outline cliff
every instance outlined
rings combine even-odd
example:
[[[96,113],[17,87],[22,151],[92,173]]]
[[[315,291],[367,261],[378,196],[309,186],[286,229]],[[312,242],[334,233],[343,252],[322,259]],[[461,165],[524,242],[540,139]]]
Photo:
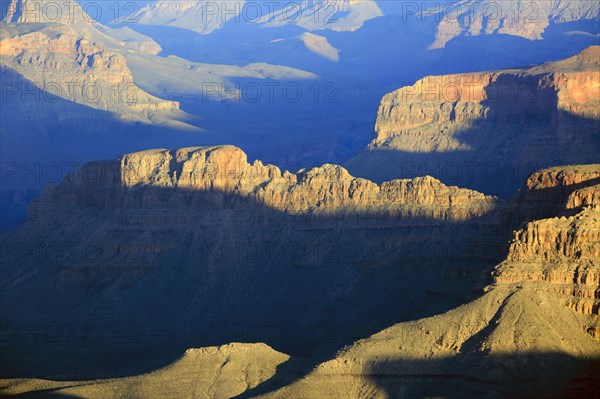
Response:
[[[381,185],[353,177],[341,166],[325,165],[292,173],[258,161],[249,162],[244,151],[232,146],[150,150],[125,155],[116,160],[89,163],[70,174],[62,183],[50,187],[31,205],[28,222],[7,238],[0,265],[9,276],[0,294],[2,310],[10,320],[86,320],[98,324],[108,323],[114,318],[144,326],[140,342],[161,347],[176,338],[200,346],[221,345],[228,342],[264,342],[280,351],[307,354],[369,334],[416,313],[443,310],[474,296],[473,287],[482,285],[482,273],[498,262],[498,250],[481,250],[496,237],[503,201],[469,190],[446,186],[430,177],[393,181]],[[42,267],[49,241],[61,247],[51,258],[52,267]],[[215,324],[218,332],[202,336],[200,345],[193,337]],[[44,299],[57,294],[70,300],[58,304]],[[21,293],[34,291],[29,301],[22,301]],[[271,324],[284,327],[272,332]],[[97,256],[88,256],[93,247]]]
[[[429,174],[447,183],[503,196],[511,196],[527,175],[542,168],[560,164],[593,163],[600,155],[598,125],[600,121],[600,74],[599,70],[600,47],[594,46],[569,59],[528,69],[435,76],[427,77],[387,95],[382,99],[377,116],[374,139],[366,150],[344,165],[355,175],[378,181]]]
[[[536,172],[530,175],[516,200],[523,210],[530,213],[528,219],[534,218],[539,219],[564,214],[568,211],[596,204],[598,192],[596,187],[600,182],[600,168],[596,165],[580,165],[578,166],[567,166],[547,168]]]
[[[9,35],[2,38],[0,45],[1,65],[17,72],[38,86],[40,91],[46,91],[52,96],[98,109],[113,112],[127,119],[147,120],[156,110],[177,110],[179,106],[178,102],[165,101],[149,95],[137,86],[123,56],[115,51],[108,50],[104,44],[93,39],[86,29],[78,29],[76,25],[49,25],[41,29],[20,34],[17,30],[9,30]]]
[[[493,272],[495,282],[481,298],[440,315],[397,324],[345,348],[332,360],[322,363],[301,380],[258,397],[265,398],[308,397],[323,395],[331,397],[385,397],[389,393],[402,392],[410,397],[443,393],[450,388],[444,383],[451,378],[453,392],[460,396],[476,395],[493,390],[501,395],[576,398],[596,393],[600,375],[596,372],[600,350],[598,342],[600,323],[598,316],[600,284],[600,239],[598,228],[600,221],[599,204],[592,202],[600,188],[594,180],[600,165],[584,165],[555,168],[538,172],[528,179],[525,189],[531,199],[536,190],[560,187],[542,200],[547,204],[552,203],[564,213],[574,210],[568,204],[578,203],[575,198],[584,198],[591,203],[579,204],[575,215],[550,218],[528,223],[516,231],[507,257]],[[486,384],[480,391],[469,382],[472,377]],[[516,390],[511,385],[524,379],[531,379],[531,384],[519,384]]]
[[[560,112],[564,111],[581,118],[600,119],[600,98],[598,94],[600,86],[600,46],[594,46],[569,59],[526,70],[519,70],[424,77],[412,86],[402,88],[385,96],[381,102],[375,127],[376,133],[373,146],[384,145],[409,151],[450,151],[459,148],[451,143],[460,141],[455,137],[459,128],[463,128],[474,121],[491,120],[497,123],[548,118],[556,120],[559,124],[554,128],[560,129]],[[447,139],[445,144],[434,146],[436,133]],[[397,136],[401,139],[384,142]],[[431,142],[430,147],[423,147]]]
[[[511,243],[507,259],[495,269],[494,278],[496,284],[531,284],[556,296],[562,303],[584,314],[599,314],[600,302],[600,232],[598,228],[600,221],[600,165],[587,165],[583,166],[557,167],[543,170],[533,174],[527,181],[522,194],[519,199],[522,205],[520,211],[525,220],[531,220],[533,215],[545,218],[526,223],[517,230]]]
[[[126,60],[127,49],[154,54],[160,52],[160,46],[151,39],[127,28],[111,29],[93,21],[75,0],[56,2],[45,0],[12,0],[2,4],[2,29],[0,39],[0,66],[12,70],[37,86],[36,100],[43,103],[55,103],[58,99],[113,113],[126,120],[153,123],[162,123],[178,118],[179,102],[162,100],[147,93],[136,84]]]
[[[155,372],[128,378],[69,383],[35,380],[7,380],[5,391],[15,393],[51,389],[84,397],[116,392],[157,393],[167,389],[181,397],[197,391],[215,397],[237,394],[268,398],[311,397],[386,397],[388,391],[433,395],[447,391],[448,380],[457,396],[466,397],[493,390],[506,395],[577,397],[590,396],[598,379],[598,293],[600,280],[597,189],[598,164],[545,169],[529,176],[521,193],[508,205],[479,193],[444,185],[430,177],[379,184],[354,178],[340,166],[328,165],[292,174],[257,161],[249,163],[245,154],[234,146],[147,151],[126,155],[117,160],[90,164],[75,171],[61,185],[50,187],[32,207],[29,222],[11,236],[3,254],[5,282],[0,303],[9,320],[46,319],[68,314],[68,321],[104,320],[103,310],[110,309],[111,316],[133,321],[146,328],[143,342],[155,343],[175,325],[180,341],[189,327],[193,342],[264,341],[288,348],[323,346],[322,335],[306,326],[320,326],[324,318],[338,327],[333,342],[352,342],[329,360],[307,368],[309,361],[290,358],[263,345],[232,345],[189,351],[179,360]],[[527,222],[518,228],[503,262],[470,253],[478,244],[489,254],[495,250],[489,243],[498,238],[501,219],[515,226],[538,205],[546,219]],[[465,303],[478,277],[491,271],[492,283],[480,297]],[[58,310],[44,300],[57,290],[64,299]],[[261,331],[273,318],[277,319],[276,330]],[[291,325],[282,338],[277,339],[278,328]],[[367,218],[347,218],[367,211]],[[482,382],[482,389],[473,386],[473,378]],[[72,243],[63,254],[60,243]],[[28,292],[25,302],[19,292]],[[39,267],[49,261],[53,267]]]
[[[236,196],[239,203],[243,198],[274,210],[291,214],[316,213],[370,213],[394,216],[403,215],[407,216],[460,221],[482,216],[494,210],[498,203],[496,199],[476,192],[455,187],[448,187],[431,177],[392,181],[379,185],[367,180],[354,178],[342,167],[335,165],[326,165],[317,168],[302,170],[295,174],[283,171],[272,165],[263,165],[259,160],[249,164],[246,154],[238,148],[230,146],[189,148],[171,151],[165,150],[154,150],[126,155],[116,161],[97,164],[101,180],[90,181],[86,174],[88,168],[84,167],[67,178],[65,182],[56,188],[50,187],[41,201],[62,204],[105,206],[109,208],[130,207],[183,207],[207,205],[199,202],[203,193],[211,192],[221,197],[220,203],[224,203],[226,196]],[[156,194],[156,190],[161,188],[172,190],[174,199]],[[136,194],[134,203],[129,193],[132,189]]]

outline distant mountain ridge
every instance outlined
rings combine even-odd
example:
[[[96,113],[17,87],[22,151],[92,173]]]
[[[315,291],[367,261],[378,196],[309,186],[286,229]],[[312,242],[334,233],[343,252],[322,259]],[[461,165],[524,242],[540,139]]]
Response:
[[[508,2],[463,0],[446,0],[434,3],[381,4],[386,1],[366,0],[320,0],[316,1],[300,0],[285,3],[253,2],[237,0],[226,5],[203,0],[170,2],[166,0],[160,0],[145,6],[133,16],[143,24],[172,26],[191,30],[205,35],[225,27],[228,22],[257,24],[266,27],[279,27],[287,25],[295,25],[309,31],[328,29],[335,31],[354,31],[361,28],[365,22],[387,15],[402,15],[404,23],[424,23],[436,26],[430,49],[444,48],[453,38],[496,34],[522,37],[531,40],[540,40],[547,30],[557,25],[583,21],[597,21],[600,17],[600,7],[595,0],[517,0]]]
[[[532,40],[542,39],[545,32],[551,26],[586,20],[599,21],[600,15],[600,4],[593,0],[527,0],[499,1],[487,0],[481,1],[465,0],[447,2],[440,11],[429,11],[429,17],[437,14],[440,21],[437,27],[435,39],[430,48],[442,48],[453,38],[464,36],[474,36],[494,34],[510,35],[517,36]]]
[[[275,27],[289,24],[298,26],[309,30],[330,29],[336,31],[351,31],[360,28],[366,21],[383,15],[374,0],[306,0],[281,3],[277,2],[239,0],[224,2],[216,2],[205,0],[194,1],[190,0],[173,2],[168,0],[160,0],[144,7],[132,17],[142,24],[155,25],[164,25],[188,29],[201,34],[209,34],[224,27],[227,22],[232,21],[236,23],[249,23],[267,27]]]

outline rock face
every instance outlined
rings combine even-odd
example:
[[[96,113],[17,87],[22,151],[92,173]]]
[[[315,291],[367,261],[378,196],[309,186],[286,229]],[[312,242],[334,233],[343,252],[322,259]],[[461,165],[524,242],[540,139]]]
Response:
[[[20,381],[6,386],[13,394],[51,388],[87,398],[105,392],[134,392],[145,395],[171,389],[183,396],[201,389],[212,398],[252,392],[272,376],[272,391],[255,391],[260,397],[385,397],[386,392],[436,392],[438,375],[452,376],[455,393],[474,394],[468,378],[483,380],[500,392],[511,394],[511,381],[526,378],[538,383],[519,388],[519,392],[556,393],[566,397],[593,389],[577,380],[591,371],[600,352],[597,340],[600,277],[599,194],[600,165],[567,166],[541,170],[531,175],[510,205],[470,190],[448,187],[430,177],[393,181],[381,185],[351,176],[344,168],[330,164],[293,174],[257,161],[249,163],[245,154],[234,146],[145,151],[126,155],[117,160],[92,163],[75,171],[58,186],[51,186],[32,206],[28,223],[3,242],[2,312],[10,323],[61,319],[66,324],[105,319],[105,308],[114,316],[146,326],[146,345],[169,345],[170,325],[177,324],[178,343],[186,345],[186,325],[191,336],[208,344],[236,340],[269,341],[292,351],[319,344],[323,318],[344,329],[334,339],[346,340],[374,329],[379,333],[358,341],[285,387],[276,381],[290,381],[289,376],[277,375],[274,369],[290,358],[263,346],[233,345],[189,351],[171,366],[138,377],[69,385],[46,381]],[[504,260],[497,265],[483,297],[445,313],[452,297],[468,291],[490,270],[494,259],[469,252],[502,231],[501,222],[515,225],[526,220],[516,231]],[[272,320],[302,331],[297,346],[259,331]],[[440,315],[394,325],[392,319],[413,317],[420,312]],[[44,300],[51,294],[61,297],[59,309]],[[232,325],[251,326],[252,336]],[[322,302],[338,311],[320,310]],[[68,243],[73,244],[65,254],[59,249]],[[257,355],[262,363],[245,363]],[[489,242],[483,244],[484,252],[491,252]]]
[[[1,270],[11,277],[2,288],[0,309],[11,323],[24,318],[44,324],[54,319],[66,324],[75,323],[109,324],[113,320],[127,320],[143,329],[139,345],[169,349],[175,340],[198,346],[221,345],[232,341],[261,342],[293,354],[308,354],[364,336],[420,312],[442,311],[473,296],[473,288],[485,284],[483,273],[500,260],[498,232],[503,201],[469,190],[446,186],[431,177],[394,181],[380,185],[352,177],[343,167],[331,165],[290,173],[257,161],[249,163],[245,154],[234,146],[145,151],[126,155],[117,160],[92,163],[75,171],[57,186],[50,186],[31,207],[29,222],[5,239]],[[51,242],[61,247],[56,254],[45,256]],[[64,299],[54,303],[44,299],[55,294]],[[20,295],[33,290],[34,294],[25,302]],[[51,256],[52,267],[41,266]]]
[[[597,177],[600,165],[583,165],[546,169],[531,175],[522,191],[505,210],[505,217],[533,216],[526,211],[538,206],[546,216],[555,211],[557,216],[526,223],[516,231],[507,256],[493,271],[493,282],[479,298],[438,315],[395,324],[343,348],[332,358],[313,367],[299,366],[302,362],[272,350],[268,346],[235,344],[187,351],[182,358],[155,372],[134,377],[74,382],[34,380],[4,380],[4,393],[15,394],[47,390],[89,398],[111,394],[149,396],[165,393],[179,397],[197,395],[220,397],[244,393],[245,397],[280,398],[386,398],[399,393],[406,397],[437,396],[452,391],[456,397],[479,397],[493,391],[499,396],[553,397],[570,398],[593,397],[600,381],[597,365],[600,357],[598,303],[600,280],[599,213]],[[83,184],[83,170],[45,194],[46,214],[32,217],[31,224],[57,226],[61,240],[69,240],[70,228],[81,234],[81,226],[95,223],[82,210],[119,209],[121,238],[140,228],[139,219],[149,217],[133,210],[142,202],[147,209],[171,208],[167,216],[173,218],[180,205],[165,194],[162,199],[146,196],[145,187],[179,184],[195,187],[195,191],[253,192],[270,180],[281,176],[275,168],[257,163],[249,165],[241,151],[233,147],[172,150],[160,150],[127,155],[118,162],[106,162],[88,168],[86,175],[97,183]],[[302,180],[318,192],[326,182],[327,192],[336,193],[337,204],[343,204],[344,193],[334,188],[336,182],[348,182],[350,178],[341,167],[326,166],[294,175],[283,173],[293,184],[284,191],[299,190],[309,194],[308,187],[295,186]],[[387,280],[394,274],[380,265],[369,279],[368,287],[387,299],[387,293],[378,287],[376,275],[384,274]],[[124,201],[121,192],[125,188],[140,190],[133,202]],[[198,207],[186,197],[188,211],[180,219],[191,225],[190,209]],[[241,164],[255,171],[253,180],[248,170],[237,176],[233,165]],[[25,261],[18,285],[32,277]],[[312,285],[324,278],[323,269],[313,269]],[[189,273],[184,277],[177,275],[178,291],[187,289],[180,281],[192,279]],[[69,221],[69,228],[51,221],[51,216]],[[294,209],[311,210],[311,195],[307,195],[307,203]],[[74,210],[56,217],[60,204]],[[85,236],[105,234],[97,228],[85,231]],[[235,298],[250,298],[236,285]],[[204,274],[213,273],[218,264],[205,269],[198,265]],[[326,200],[320,207],[326,209],[339,207]],[[102,219],[117,218],[117,213],[101,213]],[[224,171],[230,178],[219,180],[216,171]],[[34,240],[31,229],[24,228],[21,233]],[[160,295],[159,285],[155,280],[152,295]],[[350,282],[346,281],[335,288],[341,293]],[[300,284],[303,279],[295,272],[293,284]],[[230,223],[219,212],[218,223]],[[158,213],[153,213],[155,223],[162,218]],[[187,308],[198,311],[198,302]],[[151,234],[147,220],[144,234]],[[119,289],[114,286],[109,295],[115,295]],[[175,169],[179,180],[170,177]],[[436,235],[429,225],[428,236]],[[298,176],[313,175],[308,181]],[[206,295],[206,291],[196,290],[197,295]],[[336,268],[336,274],[344,273],[343,268]],[[336,243],[340,245],[342,235],[338,234]],[[393,251],[389,241],[385,251]],[[228,274],[239,272],[229,267]],[[424,260],[412,259],[422,266]],[[173,223],[167,234],[173,234]],[[220,234],[212,229],[209,235]],[[402,201],[412,202],[409,196]]]
[[[541,40],[546,29],[555,25],[584,20],[598,20],[600,16],[600,7],[597,2],[590,0],[555,0],[537,1],[519,0],[508,2],[500,2],[489,0],[474,2],[468,0],[452,1],[443,7],[432,48],[442,48],[452,39],[461,36],[472,36],[497,34],[517,36],[532,40]]]
[[[161,100],[145,92],[134,83],[132,74],[124,57],[118,50],[125,48],[155,52],[160,51],[160,46],[147,38],[132,31],[123,29],[114,30],[94,23],[76,1],[55,2],[47,0],[12,0],[3,4],[3,24],[0,44],[1,66],[16,72],[39,88],[38,98],[44,95],[46,102],[55,102],[60,99],[116,114],[122,119],[146,122],[166,122],[179,108],[178,102]],[[121,39],[111,38],[106,34],[113,34]],[[153,42],[159,49],[153,48]]]
[[[543,211],[562,208],[562,214],[573,211],[572,204],[579,203],[574,198],[587,198],[578,204],[575,216],[562,216],[528,223],[516,232],[506,260],[499,264],[493,274],[495,282],[481,298],[441,315],[396,325],[346,348],[334,359],[321,364],[305,377],[292,384],[260,397],[271,398],[300,397],[356,397],[385,398],[389,394],[401,392],[408,397],[441,394],[451,389],[458,396],[469,396],[493,390],[507,396],[526,395],[575,398],[596,393],[600,375],[595,371],[600,355],[598,305],[600,286],[600,240],[598,229],[600,218],[598,203],[591,202],[600,188],[595,179],[600,169],[600,164],[551,168],[535,173],[527,181],[524,195],[514,199],[521,205],[531,206],[532,198],[538,205],[543,191]],[[538,383],[518,385],[518,394],[511,385],[524,378],[530,378]],[[478,389],[466,378],[475,378],[485,381],[485,388]],[[448,377],[454,381],[450,386],[444,382]],[[587,383],[577,381],[585,374]]]
[[[584,165],[580,166],[567,166],[544,169],[534,173],[526,180],[525,186],[518,196],[518,200],[521,204],[521,208],[529,213],[528,220],[544,218],[560,215],[567,211],[597,204],[597,186],[600,182],[600,168],[596,165]]]
[[[280,171],[277,167],[263,164],[259,161],[248,163],[246,154],[238,148],[230,146],[223,147],[189,148],[172,151],[164,150],[148,151],[126,155],[117,161],[99,164],[99,180],[89,181],[85,168],[71,176],[61,185],[48,191],[42,202],[50,201],[58,204],[115,208],[130,207],[174,207],[183,208],[195,205],[204,206],[194,197],[197,192],[201,198],[203,194],[209,192],[222,197],[219,203],[224,203],[227,196],[235,196],[287,214],[366,213],[395,216],[405,216],[460,221],[482,216],[493,210],[498,203],[496,199],[476,192],[455,187],[448,187],[431,177],[393,181],[378,185],[367,180],[354,178],[342,167],[334,165],[299,171],[295,174]],[[161,188],[175,190],[177,199],[156,195],[156,190]],[[133,197],[129,194],[132,188],[137,194]]]
[[[133,81],[132,75],[123,56],[115,52],[107,50],[103,44],[94,40],[90,35],[82,34],[72,25],[51,25],[46,28],[28,33],[11,35],[2,39],[1,44],[2,66],[15,71],[53,96],[101,110],[112,112],[129,119],[148,119],[150,114],[159,110],[177,110],[179,106],[177,102],[165,101],[152,96],[140,89]]]
[[[536,214],[547,218],[527,223],[515,233],[506,261],[499,265],[494,273],[496,284],[525,284],[530,283],[557,296],[562,303],[584,314],[599,314],[600,302],[600,234],[598,228],[600,221],[600,165],[553,168],[534,173],[528,180],[524,189],[522,213]]]
[[[600,120],[600,75],[599,69],[600,47],[594,46],[569,59],[524,70],[425,77],[412,86],[403,88],[384,97],[379,108],[375,130],[377,135],[368,149],[346,165],[352,173],[376,180],[383,180],[395,177],[409,177],[413,174],[429,173],[446,182],[509,196],[519,186],[521,178],[537,169],[555,164],[582,163],[593,162],[600,154],[598,127]]]

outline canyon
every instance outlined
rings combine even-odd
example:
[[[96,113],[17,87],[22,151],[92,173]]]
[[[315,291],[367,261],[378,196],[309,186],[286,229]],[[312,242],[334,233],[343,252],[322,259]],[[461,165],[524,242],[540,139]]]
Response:
[[[289,3],[185,1],[95,2],[88,0],[0,0],[0,68],[2,115],[0,122],[0,397],[163,398],[424,398],[512,397],[573,398],[594,397],[600,390],[600,149],[600,2],[587,0],[402,2],[371,0],[296,1]]]
[[[49,295],[61,297],[60,308],[72,323],[100,323],[105,307],[148,328],[152,320],[140,317],[150,300],[153,318],[159,318],[164,328],[150,330],[164,346],[167,327],[176,320],[205,333],[179,343],[211,342],[211,335],[196,322],[221,308],[228,319],[211,318],[213,338],[270,342],[266,344],[225,344],[190,350],[158,370],[127,378],[103,378],[92,381],[2,380],[4,393],[52,391],[84,397],[112,394],[158,395],[168,397],[194,394],[212,397],[386,397],[399,389],[410,397],[452,389],[460,395],[477,395],[492,389],[505,395],[531,393],[572,398],[591,393],[600,376],[594,371],[600,354],[598,318],[600,281],[598,233],[600,165],[556,167],[531,174],[518,194],[508,202],[456,187],[448,187],[431,177],[394,181],[381,185],[351,177],[342,167],[329,165],[292,174],[258,161],[250,164],[242,150],[228,146],[145,151],[78,169],[33,204],[29,221],[5,242],[3,265],[21,265],[2,273],[11,277],[2,288],[2,313],[11,316],[13,326],[30,325],[22,317],[52,320],[53,305],[43,302]],[[279,340],[260,332],[262,306],[283,325],[290,311],[294,320],[310,320],[319,330],[304,329],[295,339]],[[316,320],[324,316],[342,329],[322,342],[315,341],[315,331],[329,331]],[[404,309],[394,317],[410,321],[375,323],[380,307]],[[324,301],[351,318],[345,321],[328,312],[316,318],[310,316]],[[226,244],[230,253],[243,254],[232,264],[219,262],[217,243]],[[93,254],[103,267],[91,265],[77,256],[86,247],[103,246]],[[278,308],[276,297],[297,297],[302,292],[298,310]],[[61,352],[61,365],[68,379],[69,351],[56,342],[45,344]],[[301,237],[317,246],[287,253],[283,248]],[[311,363],[301,341],[310,346],[313,359],[337,347],[334,357]],[[358,329],[356,339],[344,334],[359,318],[373,330]],[[421,239],[433,244],[420,253],[400,253],[403,247],[413,252]],[[272,257],[241,252],[242,248],[266,248]],[[490,240],[505,236],[495,256],[490,256]],[[226,326],[227,319],[252,327],[252,333]],[[68,256],[59,250],[57,243],[78,242]],[[245,305],[238,309],[227,290],[233,289]],[[25,302],[18,294],[27,286],[35,286]],[[284,348],[297,354],[290,358],[269,346]],[[201,379],[173,384],[191,373]],[[169,303],[187,303],[181,314]],[[123,245],[136,250],[127,254],[115,249]],[[529,381],[514,389],[513,381],[525,378]],[[388,206],[379,206],[382,194]],[[48,265],[49,252],[56,262]],[[409,294],[412,302],[401,302]],[[37,266],[42,258],[47,267]]]
[[[257,325],[298,326],[304,333],[294,339],[269,335],[253,337],[268,340],[270,345],[298,353],[317,351],[336,342],[314,342],[314,336],[305,331],[334,328],[342,341],[393,318],[454,304],[473,293],[467,287],[481,285],[481,265],[493,266],[499,254],[482,248],[494,240],[503,201],[473,191],[447,186],[430,177],[394,181],[380,185],[353,177],[340,166],[326,165],[293,173],[256,161],[250,164],[242,150],[228,146],[166,150],[151,150],[126,155],[114,161],[92,163],[75,170],[59,186],[48,186],[42,196],[31,205],[27,224],[6,238],[2,262],[20,283],[3,285],[2,310],[7,318],[27,316],[29,322],[61,318],[67,305],[72,323],[82,318],[97,325],[115,319],[133,321],[146,329],[149,341],[155,335],[177,340],[172,334],[192,336],[210,325]],[[57,294],[64,298],[57,307],[43,305],[44,296]],[[38,298],[23,302],[20,293],[35,285]],[[40,269],[39,264],[52,251],[53,267]],[[178,312],[167,304],[183,301],[190,304]],[[87,253],[93,248],[98,250],[91,259]],[[283,296],[291,299],[283,303],[275,299]],[[218,335],[207,340],[224,340]],[[116,309],[105,315],[105,308]]]

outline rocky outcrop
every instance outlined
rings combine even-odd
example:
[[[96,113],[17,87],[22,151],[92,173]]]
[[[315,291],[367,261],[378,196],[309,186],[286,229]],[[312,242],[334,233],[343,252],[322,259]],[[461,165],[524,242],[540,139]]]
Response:
[[[600,203],[598,199],[598,184],[600,184],[600,165],[582,165],[580,166],[568,166],[548,168],[534,173],[526,180],[525,186],[519,196],[518,201],[522,209],[528,208],[532,215],[527,219],[548,217],[563,214],[568,209],[576,209]]]
[[[531,220],[533,214],[547,218],[527,223],[516,231],[506,260],[495,269],[494,276],[496,284],[531,284],[560,298],[561,302],[581,313],[598,315],[600,311],[600,234],[598,227],[600,220],[600,185],[598,181],[600,174],[600,165],[587,165],[547,169],[534,174],[527,180],[524,192],[518,200],[522,201],[521,215],[526,215],[525,220]]]
[[[512,121],[537,120],[541,118],[559,120],[561,111],[581,118],[600,119],[600,97],[598,93],[600,86],[600,75],[599,71],[600,47],[595,46],[568,60],[528,70],[522,70],[435,76],[423,78],[410,87],[406,87],[384,96],[379,109],[375,129],[377,133],[373,146],[384,145],[408,151],[452,151],[460,147],[449,144],[425,147],[428,143],[434,144],[433,135],[453,136],[473,122],[487,120],[500,124]],[[450,137],[448,142],[461,142],[455,137]],[[402,138],[391,142],[384,142],[393,137]]]
[[[13,0],[2,3],[3,28],[0,40],[0,66],[16,72],[37,87],[36,97],[54,103],[58,100],[62,100],[117,114],[122,119],[142,122],[163,123],[177,118],[179,102],[162,100],[147,93],[135,83],[132,74],[122,53],[125,48],[152,53],[160,52],[160,46],[151,39],[126,28],[111,29],[93,21],[76,1],[24,0]]]
[[[385,328],[395,319],[409,317],[426,309],[445,309],[473,295],[473,287],[482,285],[482,273],[498,262],[498,253],[480,249],[494,239],[504,204],[498,199],[469,190],[446,186],[431,177],[393,181],[381,185],[351,176],[344,168],[332,164],[291,173],[259,161],[249,162],[244,151],[232,146],[149,150],[125,155],[116,160],[91,163],[76,170],[57,186],[51,186],[31,205],[28,222],[8,238],[0,263],[9,278],[0,293],[2,310],[10,320],[38,318],[43,320],[92,318],[98,324],[113,318],[134,322],[148,333],[139,339],[150,346],[163,340],[197,336],[199,331],[207,331],[200,346],[220,345],[230,341],[263,342],[278,349],[306,353]],[[43,299],[55,292],[71,300],[58,304]],[[22,301],[21,294],[38,286],[30,300]],[[43,256],[53,244],[60,247],[55,255]],[[53,267],[40,266],[50,256]],[[87,256],[94,247],[97,256]],[[267,327],[275,323],[275,333]]]
[[[170,111],[180,108],[177,102],[161,100],[145,92],[134,83],[132,75],[123,56],[115,51],[108,50],[106,46],[72,25],[50,25],[45,28],[28,33],[11,35],[0,42],[1,65],[15,71],[38,86],[40,91],[48,92],[54,98],[60,98],[101,110],[113,112],[126,119],[147,120],[149,115],[159,110]]]
[[[513,194],[527,175],[539,169],[559,164],[594,163],[600,155],[598,122],[600,124],[600,75],[599,69],[600,47],[594,46],[571,58],[529,69],[425,77],[414,84],[400,89],[385,96],[380,104],[375,128],[376,134],[368,149],[344,165],[355,175],[378,181],[430,174],[446,183],[507,197]]]
[[[259,161],[248,163],[246,154],[238,148],[230,146],[202,148],[189,148],[172,151],[156,150],[125,155],[117,161],[95,164],[100,179],[89,179],[88,172],[92,166],[85,167],[68,177],[64,183],[55,188],[51,187],[42,201],[64,204],[100,206],[106,206],[110,208],[147,206],[154,207],[185,207],[191,205],[203,206],[198,197],[204,193],[211,192],[222,196],[224,202],[227,195],[246,199],[274,210],[292,214],[315,213],[369,213],[394,216],[400,215],[447,220],[466,220],[485,215],[497,206],[498,201],[494,198],[469,190],[446,186],[434,178],[424,177],[411,180],[397,180],[378,185],[367,180],[354,178],[342,167],[335,165],[326,165],[293,174],[271,165],[264,165]],[[175,191],[172,199],[156,195],[156,190],[163,188]],[[138,193],[133,203],[129,194],[132,189]]]
[[[473,277],[492,270],[490,259],[467,256],[471,248],[497,236],[500,219],[491,210],[505,211],[505,219],[514,213],[497,200],[472,191],[446,186],[430,177],[377,184],[353,177],[343,168],[333,165],[290,173],[257,161],[249,163],[244,152],[233,146],[147,151],[125,155],[118,160],[94,163],[78,169],[61,184],[48,190],[32,207],[28,223],[12,235],[3,250],[4,284],[0,303],[10,320],[33,316],[50,319],[66,312],[75,320],[104,317],[102,311],[144,324],[154,340],[176,323],[179,340],[186,326],[197,341],[200,331],[209,335],[199,318],[218,328],[213,341],[229,340],[230,333],[252,342],[268,340],[284,346],[292,329],[306,346],[320,334],[301,324],[286,330],[284,340],[275,340],[272,329],[262,335],[259,330],[275,316],[277,329],[299,319],[317,327],[323,318],[340,327],[340,335],[355,342],[316,367],[294,369],[293,360],[262,345],[231,345],[191,350],[170,366],[138,377],[72,383],[32,380],[9,381],[5,390],[14,394],[45,389],[85,397],[112,392],[145,395],[170,391],[182,396],[200,392],[214,398],[237,394],[269,398],[310,397],[382,397],[398,390],[436,395],[436,383],[451,379],[454,392],[463,397],[473,394],[472,378],[485,382],[485,388],[511,395],[515,381],[538,381],[518,389],[526,395],[586,396],[597,376],[598,341],[598,289],[600,283],[598,222],[597,166],[573,166],[543,170],[531,176],[512,204],[516,208],[531,201],[545,204],[544,212],[560,208],[562,213],[522,225],[515,234],[506,258],[493,272],[494,281],[481,298],[454,308],[452,296],[437,296],[458,278],[453,295],[472,290]],[[58,310],[44,300],[57,289],[64,301]],[[383,316],[390,313],[409,321],[396,324]],[[362,212],[370,214],[366,219],[345,217]],[[73,243],[63,255],[59,244]],[[267,390],[257,385],[271,377]],[[419,312],[433,314],[439,315],[418,319]],[[375,325],[377,333],[367,333],[369,324]],[[248,338],[243,326],[257,334]],[[28,300],[23,302],[20,292],[27,292]]]

